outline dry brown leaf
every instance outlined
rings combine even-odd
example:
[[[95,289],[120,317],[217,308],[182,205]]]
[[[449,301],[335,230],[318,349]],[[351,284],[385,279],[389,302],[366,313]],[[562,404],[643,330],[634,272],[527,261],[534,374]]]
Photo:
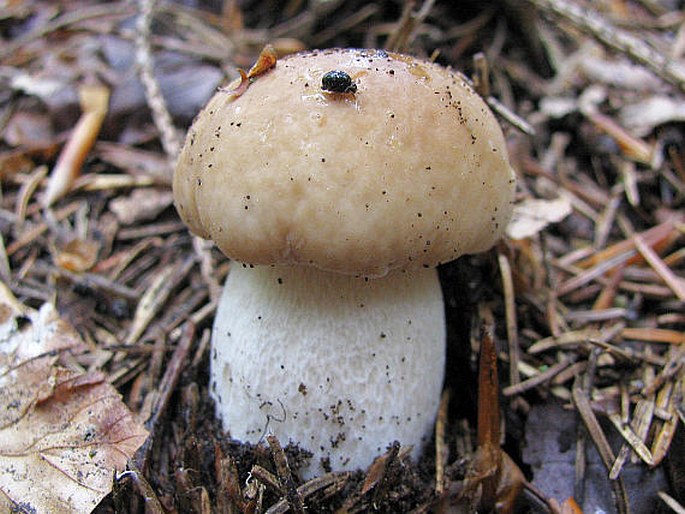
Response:
[[[650,96],[634,104],[627,104],[620,109],[620,120],[623,125],[638,136],[643,137],[648,135],[658,126],[669,123],[685,121],[685,101],[681,98],[672,97],[663,95]]]
[[[16,147],[24,146],[30,148],[38,146],[46,146],[52,144],[54,140],[54,136],[51,121],[47,115],[28,111],[19,111],[12,115],[8,121],[2,137],[9,146]]]
[[[584,514],[581,508],[573,497],[568,497],[564,502],[561,507],[561,514]]]
[[[110,209],[116,216],[119,222],[123,225],[133,225],[140,222],[152,220],[156,218],[159,214],[173,203],[173,195],[170,190],[153,188],[139,189],[134,190],[129,196],[119,196],[110,202]]]
[[[72,239],[54,255],[53,260],[60,267],[75,272],[83,272],[92,268],[97,261],[98,253],[100,249],[100,245],[95,241],[79,239]]]
[[[14,299],[4,285],[0,284],[0,413],[0,512],[42,512],[89,513],[111,490],[114,471],[124,469],[127,461],[148,436],[146,430],[138,423],[102,373],[82,373],[58,365],[63,352],[83,351],[85,345],[71,326],[59,318],[53,306],[47,303],[38,311],[27,309]]]
[[[597,57],[596,52],[592,52],[596,55],[586,55],[578,62],[580,70],[583,74],[590,82],[625,88],[632,91],[642,91],[646,92],[657,91],[662,88],[661,82],[653,74],[643,67],[630,63],[627,59],[609,60],[604,55]]]
[[[551,223],[555,223],[562,220],[571,213],[572,209],[570,200],[565,195],[553,200],[537,199],[527,199],[520,203],[515,205],[512,218],[506,230],[507,236],[513,239],[524,239],[532,236],[538,233]]]

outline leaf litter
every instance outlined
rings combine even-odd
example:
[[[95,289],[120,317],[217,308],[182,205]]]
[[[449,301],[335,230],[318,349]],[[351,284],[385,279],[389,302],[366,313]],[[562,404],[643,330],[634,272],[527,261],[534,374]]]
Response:
[[[0,277],[19,301],[5,295],[8,315],[22,331],[56,315],[42,304],[55,304],[65,334],[79,333],[79,346],[34,358],[19,368],[59,369],[26,390],[17,407],[49,411],[67,400],[110,398],[98,388],[111,383],[151,434],[97,510],[101,512],[164,512],[282,512],[304,508],[311,512],[457,512],[452,500],[469,485],[464,511],[475,509],[495,477],[525,475],[523,491],[515,504],[505,503],[517,512],[581,512],[596,507],[621,513],[640,504],[682,510],[685,494],[680,476],[683,468],[685,285],[685,138],[682,131],[684,16],[672,0],[544,0],[468,2],[458,8],[441,1],[392,3],[332,0],[328,2],[198,2],[33,1],[8,3],[1,19],[0,90]],[[217,87],[236,81],[269,43],[279,56],[306,48],[362,46],[404,50],[466,71],[502,120],[518,179],[517,222],[510,227],[510,236],[492,254],[468,257],[440,268],[449,333],[447,379],[435,436],[419,464],[408,461],[405,448],[392,446],[367,470],[299,481],[298,466],[308,453],[279,441],[254,447],[229,440],[216,424],[206,390],[210,329],[219,285],[231,267],[216,250],[189,235],[170,205],[171,166],[184,128]],[[82,113],[78,92],[94,82],[108,88],[109,108],[84,136],[57,195],[50,194],[48,175],[75,136]],[[503,396],[500,405],[478,403],[477,373],[484,324],[492,329]],[[544,480],[554,462],[529,461],[541,426],[552,430],[552,443],[569,449],[553,483]],[[494,442],[479,453],[479,416],[485,407],[500,410],[501,456]],[[633,481],[635,469],[650,473],[655,481]],[[65,426],[64,437],[84,435]],[[53,464],[74,464],[50,454]],[[605,458],[592,460],[596,445]]]
[[[87,372],[67,366],[72,356],[86,350],[86,346],[75,331],[60,318],[52,305],[46,304],[37,311],[27,309],[17,303],[3,284],[0,308],[2,314],[0,353],[0,510],[7,512],[90,512],[111,491],[114,473],[122,470],[147,437],[147,432],[121,400],[120,394],[107,381],[106,375],[99,371]]]

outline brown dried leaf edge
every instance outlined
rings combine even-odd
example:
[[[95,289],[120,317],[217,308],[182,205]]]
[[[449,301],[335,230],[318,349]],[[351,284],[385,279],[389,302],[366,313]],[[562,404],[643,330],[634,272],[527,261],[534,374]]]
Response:
[[[60,319],[54,308],[47,304],[37,311],[27,309],[14,299],[4,285],[0,285],[0,512],[41,512],[88,513],[110,492],[114,473],[124,468],[127,461],[146,439],[148,433],[137,421],[102,373],[84,373],[61,366],[58,361],[65,352],[84,351],[84,343],[69,324]]]

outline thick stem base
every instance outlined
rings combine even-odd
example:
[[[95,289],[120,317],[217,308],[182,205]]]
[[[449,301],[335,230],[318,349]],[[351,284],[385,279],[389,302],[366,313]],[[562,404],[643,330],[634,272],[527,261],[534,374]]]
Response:
[[[309,268],[289,267],[268,267],[246,268],[236,263],[230,272],[217,312],[212,343],[211,372],[211,393],[216,402],[217,414],[232,437],[255,444],[267,433],[274,433],[284,445],[293,441],[314,454],[311,465],[303,473],[309,477],[326,469],[339,470],[365,468],[395,440],[413,447],[415,457],[432,429],[442,387],[445,356],[445,324],[442,297],[436,271],[428,269],[392,274],[380,279],[368,280],[332,274]]]

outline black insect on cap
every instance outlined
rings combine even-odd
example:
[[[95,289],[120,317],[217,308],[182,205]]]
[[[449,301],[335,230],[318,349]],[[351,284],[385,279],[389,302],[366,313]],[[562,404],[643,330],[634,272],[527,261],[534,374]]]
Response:
[[[346,72],[338,70],[332,70],[323,75],[322,80],[322,88],[324,91],[336,93],[355,93],[357,88],[356,84],[354,84],[350,76]]]

